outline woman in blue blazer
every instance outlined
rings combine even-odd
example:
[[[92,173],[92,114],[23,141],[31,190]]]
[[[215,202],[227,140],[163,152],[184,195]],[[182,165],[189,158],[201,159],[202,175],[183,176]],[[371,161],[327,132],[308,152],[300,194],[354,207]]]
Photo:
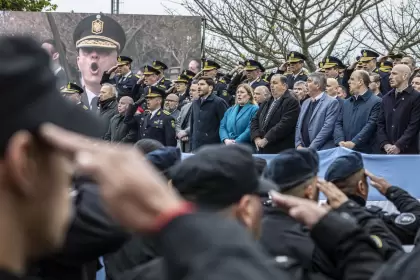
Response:
[[[244,144],[251,144],[250,129],[250,124],[252,119],[255,115],[258,109],[253,97],[253,90],[248,84],[243,84],[238,87],[236,93],[236,105],[228,109],[225,113],[220,125],[219,133],[221,141],[227,145],[239,143]]]

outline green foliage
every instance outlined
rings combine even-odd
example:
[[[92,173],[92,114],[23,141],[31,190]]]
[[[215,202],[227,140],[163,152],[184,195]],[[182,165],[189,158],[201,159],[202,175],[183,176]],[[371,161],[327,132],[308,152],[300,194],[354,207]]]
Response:
[[[45,11],[55,11],[57,7],[57,5],[51,3],[51,0],[0,0],[0,10],[19,11],[30,11],[34,12]]]

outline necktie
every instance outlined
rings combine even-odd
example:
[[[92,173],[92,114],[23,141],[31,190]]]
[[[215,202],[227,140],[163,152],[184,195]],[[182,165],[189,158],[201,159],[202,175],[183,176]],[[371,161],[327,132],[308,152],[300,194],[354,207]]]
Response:
[[[275,99],[270,106],[270,107],[264,121],[265,125],[267,122],[269,117],[271,116],[272,112],[273,111],[278,100],[279,99]]]
[[[91,101],[90,105],[91,109],[92,112],[96,113],[98,110],[98,97],[94,97]]]

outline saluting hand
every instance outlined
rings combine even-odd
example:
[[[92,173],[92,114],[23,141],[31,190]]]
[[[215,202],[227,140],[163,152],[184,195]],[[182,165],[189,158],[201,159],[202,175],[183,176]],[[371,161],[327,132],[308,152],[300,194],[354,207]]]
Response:
[[[326,181],[322,179],[318,179],[317,186],[319,190],[323,193],[324,193],[327,198],[329,204],[333,209],[337,209],[338,208],[343,204],[348,201],[348,197],[332,183]]]
[[[77,172],[91,177],[100,187],[101,193],[108,211],[115,218],[124,226],[138,232],[147,232],[155,228],[156,218],[161,214],[182,207],[183,201],[172,188],[168,188],[165,182],[139,151],[131,146],[123,144],[119,146],[79,135],[47,123],[40,128],[40,136],[57,150],[69,155],[73,160]]]
[[[309,200],[287,195],[284,195],[274,191],[270,193],[271,197],[276,206],[285,210],[286,210],[291,217],[302,223],[311,229],[315,225],[330,211],[323,207],[319,206],[316,202]]]
[[[383,178],[382,177],[378,177],[366,170],[365,169],[365,174],[370,180],[370,184],[379,191],[382,195],[386,195],[387,191],[392,185]]]

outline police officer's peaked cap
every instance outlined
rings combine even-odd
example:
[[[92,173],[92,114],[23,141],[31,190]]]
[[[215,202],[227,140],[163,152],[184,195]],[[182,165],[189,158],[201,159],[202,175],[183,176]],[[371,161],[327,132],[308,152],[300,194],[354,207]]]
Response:
[[[159,70],[164,71],[168,69],[168,66],[164,63],[160,61],[156,60],[154,60],[152,64],[153,67]]]
[[[304,61],[308,60],[307,59],[307,57],[301,53],[293,51],[287,55],[287,62],[292,63]]]
[[[379,54],[376,52],[372,50],[365,50],[367,49],[363,50],[362,49],[360,59],[359,61],[363,62],[367,62],[377,58],[379,57]]]
[[[346,179],[357,172],[364,168],[363,159],[360,153],[353,152],[346,155],[336,158],[327,170],[324,177],[326,181],[332,182],[341,181]]]
[[[92,15],[82,19],[76,27],[73,36],[74,43],[77,48],[95,48],[116,49],[119,53],[124,49],[126,42],[126,36],[124,31],[120,24],[112,18],[108,16],[101,14]]]
[[[190,79],[191,79],[197,74],[192,71],[187,69],[182,71],[182,75],[188,76],[189,78]]]
[[[119,56],[117,60],[119,66],[130,64],[131,64],[133,60],[130,57],[126,56]]]
[[[188,76],[181,74],[181,76],[180,74],[176,80],[173,81],[176,83],[187,83],[191,80],[190,79]]]
[[[244,70],[248,71],[252,71],[258,69],[259,69],[263,72],[265,72],[265,68],[263,67],[261,63],[255,60],[250,60],[252,59],[245,61],[245,65]]]
[[[158,86],[150,86],[147,93],[146,98],[151,98],[160,97],[165,98],[166,94],[165,90],[162,88]]]
[[[341,60],[336,57],[332,56],[329,56],[324,59],[323,69],[327,69],[335,67],[343,68],[344,65]]]
[[[158,75],[162,72],[160,70],[154,67],[149,65],[145,65],[143,68],[143,74],[146,75],[150,75],[154,74]]]
[[[61,93],[72,94],[76,93],[78,94],[82,94],[84,92],[83,88],[74,83],[69,82],[66,86],[61,87],[60,91]]]
[[[393,67],[393,63],[390,61],[385,61],[380,63],[379,64],[379,70],[383,72],[389,72],[391,71]]]
[[[270,161],[263,174],[263,177],[272,181],[278,186],[281,192],[287,191],[296,187],[317,175],[319,170],[319,158],[317,153],[312,149],[289,149],[282,152]]]
[[[221,67],[218,63],[212,60],[206,60],[208,59],[204,60],[203,65],[203,69],[204,71],[208,71],[216,69],[220,69]]]

